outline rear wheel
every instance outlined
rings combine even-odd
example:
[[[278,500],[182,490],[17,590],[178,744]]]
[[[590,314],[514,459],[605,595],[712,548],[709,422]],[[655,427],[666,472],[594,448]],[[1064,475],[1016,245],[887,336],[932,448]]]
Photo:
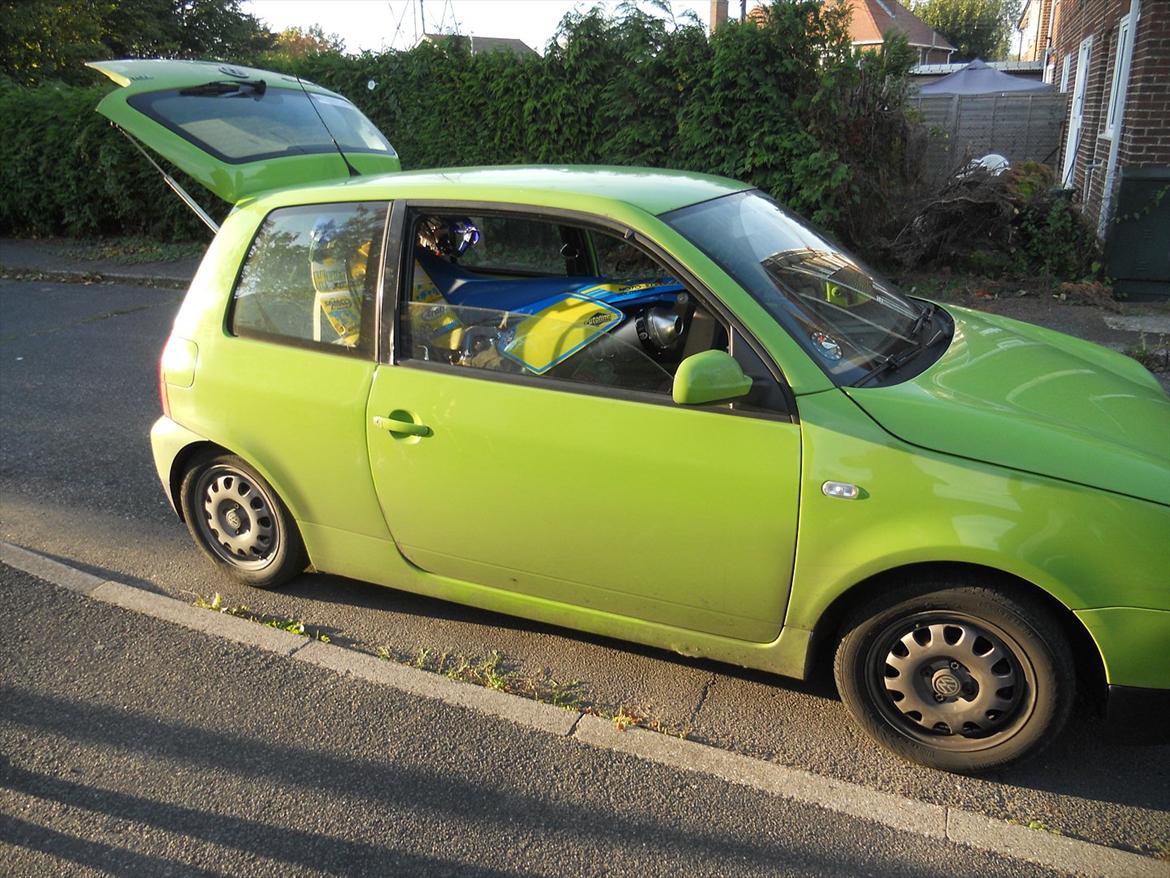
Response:
[[[239,457],[224,454],[200,459],[187,471],[181,487],[181,496],[186,523],[196,543],[224,571],[247,584],[261,588],[276,588],[305,570],[306,562],[304,547],[291,516],[269,484]]]
[[[1075,693],[1075,675],[1072,654],[1060,628],[1041,604],[987,587],[939,584],[906,590],[861,608],[848,621],[833,664],[839,693],[856,720],[885,747],[910,760],[943,770],[971,772],[993,769],[1037,752],[1059,734],[1069,716]]]

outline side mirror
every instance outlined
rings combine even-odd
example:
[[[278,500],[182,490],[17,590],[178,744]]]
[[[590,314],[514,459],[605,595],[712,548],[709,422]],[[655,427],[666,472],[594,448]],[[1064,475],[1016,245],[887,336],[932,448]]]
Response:
[[[730,354],[720,350],[710,350],[689,356],[681,362],[674,377],[672,395],[676,404],[695,405],[736,399],[746,395],[752,387],[752,380],[744,374],[741,367]]]

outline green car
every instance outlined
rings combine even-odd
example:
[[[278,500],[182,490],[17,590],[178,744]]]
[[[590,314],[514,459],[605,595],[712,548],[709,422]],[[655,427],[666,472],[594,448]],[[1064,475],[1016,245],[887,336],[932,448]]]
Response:
[[[284,74],[198,62],[122,61],[94,65],[120,84],[97,109],[234,207],[212,242],[178,315],[159,364],[163,414],[150,434],[161,484],[200,548],[223,570],[257,587],[275,587],[310,569],[801,679],[832,664],[840,694],[859,724],[894,753],[927,765],[964,773],[1005,765],[1054,739],[1070,715],[1078,687],[1108,697],[1108,716],[1127,733],[1164,732],[1170,682],[1170,401],[1147,370],[1119,353],[1009,319],[908,298],[763,193],[730,179],[645,169],[594,167],[509,167],[403,172],[386,138],[343,97]]]

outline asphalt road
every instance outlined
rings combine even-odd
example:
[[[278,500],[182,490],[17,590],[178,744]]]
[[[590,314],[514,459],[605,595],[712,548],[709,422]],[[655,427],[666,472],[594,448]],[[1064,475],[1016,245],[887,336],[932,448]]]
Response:
[[[5,874],[230,875],[711,875],[1038,875],[1035,867],[938,840],[908,834],[688,772],[675,770],[311,667],[88,600],[0,565],[0,601],[16,610],[0,650],[0,852]]]
[[[0,282],[0,538],[71,561],[91,571],[189,599],[219,591],[227,602],[302,619],[341,643],[372,651],[384,646],[404,660],[424,649],[474,657],[499,649],[518,676],[547,674],[560,681],[579,680],[586,701],[611,714],[622,708],[719,746],[900,794],[1022,822],[1038,820],[1068,835],[1148,853],[1170,846],[1170,747],[1119,747],[1104,740],[1101,723],[1087,707],[1080,708],[1064,737],[1038,759],[1017,768],[979,778],[963,778],[899,762],[855,729],[827,681],[803,684],[538,625],[329,576],[305,576],[279,594],[252,591],[218,577],[191,545],[184,527],[172,515],[155,479],[146,432],[159,411],[155,385],[158,354],[181,295],[172,291],[122,286]]]

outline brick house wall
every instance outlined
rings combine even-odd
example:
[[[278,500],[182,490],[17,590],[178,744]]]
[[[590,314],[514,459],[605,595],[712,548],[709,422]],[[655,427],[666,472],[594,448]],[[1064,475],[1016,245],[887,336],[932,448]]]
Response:
[[[1052,12],[1052,0],[1042,0],[1039,4],[1039,10],[1038,33],[1033,57],[1025,60],[1042,61],[1047,60],[1050,35],[1049,31]]]
[[[1170,166],[1170,3],[1165,0],[1145,0],[1137,29],[1120,148],[1122,166]]]
[[[1130,0],[1060,0],[1053,42],[1057,85],[1069,57],[1068,90],[1071,96],[1076,82],[1080,43],[1086,36],[1093,36],[1081,133],[1070,187],[1078,192],[1088,218],[1096,225],[1104,198],[1111,139],[1105,133],[1118,48],[1120,19],[1131,11]],[[1117,123],[1120,140],[1113,184],[1115,188],[1125,167],[1170,166],[1170,0],[1143,0],[1133,39],[1134,46],[1123,116]],[[1059,169],[1064,161],[1063,152],[1056,164]]]
[[[1021,46],[1016,60],[1025,61],[1047,61],[1049,42],[1049,30],[1053,0],[1029,0],[1025,7],[1018,23],[1018,29],[1021,33]]]

